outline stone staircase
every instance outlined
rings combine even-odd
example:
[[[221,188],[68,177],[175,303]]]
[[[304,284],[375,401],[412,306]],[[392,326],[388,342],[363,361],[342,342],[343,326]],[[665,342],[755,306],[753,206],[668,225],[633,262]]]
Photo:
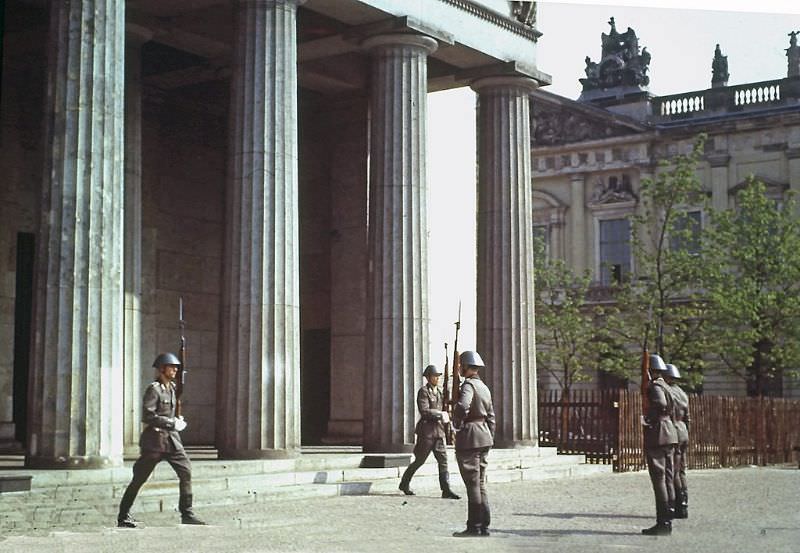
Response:
[[[214,459],[213,452],[189,451],[192,462],[194,503],[200,513],[205,506],[214,506],[348,495],[399,494],[397,487],[405,467],[377,468],[359,468],[364,456],[357,448],[304,448],[302,455],[294,459],[229,461]],[[0,474],[32,474],[31,490],[0,493],[0,532],[16,532],[52,528],[73,528],[83,526],[109,526],[115,520],[119,500],[131,477],[131,462],[126,462],[124,467],[96,470],[27,470],[23,468],[0,469]],[[611,472],[611,466],[586,464],[581,455],[556,455],[555,448],[493,449],[489,456],[488,481],[495,482],[575,477]],[[177,511],[177,479],[167,463],[161,463],[141,490],[134,506],[136,513]],[[436,464],[432,455],[413,478],[412,487],[420,495],[438,495],[438,481]],[[464,492],[452,450],[448,451],[452,487],[457,494]]]

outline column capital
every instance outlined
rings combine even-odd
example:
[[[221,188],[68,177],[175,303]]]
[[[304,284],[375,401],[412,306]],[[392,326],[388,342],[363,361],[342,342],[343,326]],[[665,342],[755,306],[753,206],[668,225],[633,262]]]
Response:
[[[406,46],[417,47],[425,51],[426,54],[432,54],[438,47],[438,42],[433,38],[421,34],[403,33],[392,33],[390,34],[372,35],[361,42],[362,47],[371,51],[378,51],[383,48],[397,46]]]
[[[516,61],[510,61],[473,68],[460,72],[455,75],[456,80],[469,83],[472,88],[477,91],[481,88],[490,87],[505,87],[524,86],[532,90],[541,86],[552,84],[552,76],[540,71],[535,67]],[[506,82],[497,79],[511,79]],[[512,81],[514,79],[522,79],[518,82]]]
[[[354,27],[350,29],[343,35],[346,40],[370,49],[365,43],[372,38],[385,35],[393,36],[400,35],[426,37],[434,40],[437,44],[454,45],[454,39],[452,35],[443,31],[426,25],[412,17],[406,16],[402,17],[394,17],[367,24]]]
[[[712,168],[721,167],[726,167],[729,163],[731,156],[725,152],[719,153],[712,153],[706,155],[706,159],[709,163]]]
[[[308,0],[237,0],[236,4],[239,6],[242,6],[250,4],[254,5],[273,6],[292,4],[296,6],[299,6],[305,3]]]
[[[472,89],[480,94],[501,90],[518,89],[522,92],[530,93],[537,89],[539,85],[537,81],[529,77],[508,75],[510,76],[498,76],[486,77],[475,80],[469,85]]]

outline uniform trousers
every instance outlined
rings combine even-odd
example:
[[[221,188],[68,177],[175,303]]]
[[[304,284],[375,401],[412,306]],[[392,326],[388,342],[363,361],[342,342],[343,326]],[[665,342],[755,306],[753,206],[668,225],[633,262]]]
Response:
[[[686,460],[686,455],[688,447],[688,442],[681,442],[675,447],[674,454],[674,460],[673,464],[674,470],[673,479],[675,494],[676,497],[680,498],[679,492],[685,491],[687,488],[685,468]]]
[[[173,450],[165,452],[145,451],[133,465],[133,477],[125,492],[121,501],[119,511],[121,517],[127,515],[140,489],[150,476],[157,464],[163,460],[169,462],[179,479],[179,511],[183,514],[192,514],[192,494],[190,461],[183,450]]]
[[[446,447],[443,438],[423,438],[419,437],[413,450],[414,460],[407,468],[402,477],[402,482],[407,485],[415,473],[425,462],[431,452],[433,453],[438,465],[438,469],[441,491],[448,489],[447,478],[447,466]]]
[[[662,445],[664,446],[648,447],[646,451],[647,465],[653,488],[656,502],[657,520],[662,521],[669,520],[669,504],[674,501],[673,474],[673,455],[674,445]]]
[[[486,490],[486,470],[488,463],[487,458],[490,447],[485,448],[456,450],[456,455],[460,472],[466,488],[468,499],[468,511],[467,528],[474,529],[488,528],[490,524],[490,508]]]

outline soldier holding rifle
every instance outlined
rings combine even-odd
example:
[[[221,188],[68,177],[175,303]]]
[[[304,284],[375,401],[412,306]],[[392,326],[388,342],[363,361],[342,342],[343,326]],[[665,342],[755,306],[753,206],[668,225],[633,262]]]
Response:
[[[465,379],[461,386],[459,398],[454,407],[453,423],[457,430],[455,443],[456,457],[467,491],[468,499],[468,516],[465,531],[453,533],[453,537],[472,537],[489,536],[490,510],[486,488],[486,473],[488,453],[494,442],[495,426],[495,417],[490,390],[479,378],[479,369],[485,366],[481,357],[476,351],[466,351],[460,355],[461,374]]]
[[[687,394],[678,384],[681,376],[676,366],[672,364],[667,364],[668,371],[665,378],[671,392],[674,405],[674,412],[673,421],[675,425],[678,439],[678,443],[675,449],[673,466],[674,470],[673,478],[675,502],[675,518],[682,519],[688,518],[688,492],[686,478],[686,456],[688,448],[688,426],[690,422],[689,411],[689,399]]]
[[[647,385],[646,398],[643,423],[644,445],[648,468],[654,492],[656,505],[656,525],[641,531],[646,535],[671,535],[673,513],[670,509],[670,502],[674,504],[673,473],[673,451],[678,441],[675,427],[672,420],[673,402],[671,391],[662,376],[669,370],[659,355],[649,355],[649,369],[653,377]]]
[[[152,366],[157,370],[157,379],[147,387],[143,397],[142,422],[147,425],[140,437],[140,456],[133,466],[133,477],[126,490],[120,503],[118,517],[118,526],[125,528],[137,528],[137,521],[130,515],[130,510],[141,486],[145,483],[158,463],[163,460],[169,462],[179,479],[179,508],[182,524],[204,525],[204,522],[196,517],[192,508],[191,464],[185,452],[179,432],[186,428],[187,424],[180,412],[180,396],[183,390],[183,381],[185,358],[185,346],[182,298],[180,303],[181,353],[182,360],[172,353],[161,353],[156,358]],[[174,382],[180,372],[179,386]]]
[[[435,365],[428,365],[422,374],[428,382],[417,391],[417,405],[420,415],[415,431],[417,436],[414,452],[414,461],[408,466],[401,479],[399,488],[405,495],[416,495],[410,488],[410,482],[415,472],[421,467],[432,451],[438,464],[439,480],[442,498],[451,499],[461,499],[450,489],[445,442],[445,425],[449,424],[450,420],[448,412],[444,408],[444,394],[437,384],[442,373]]]

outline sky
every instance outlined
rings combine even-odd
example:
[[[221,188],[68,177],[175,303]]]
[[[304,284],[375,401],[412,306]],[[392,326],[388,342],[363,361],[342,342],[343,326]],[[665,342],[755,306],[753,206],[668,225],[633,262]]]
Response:
[[[581,3],[551,0],[538,3],[538,28],[543,34],[537,45],[537,68],[553,76],[553,83],[545,90],[574,99],[580,95],[581,86],[577,78],[584,77],[584,59],[587,55],[598,63],[601,51],[601,34],[609,31],[608,19],[613,15],[619,33],[631,27],[652,56],[649,73],[651,94],[662,95],[710,88],[711,64],[716,43],[728,57],[729,85],[775,79],[785,77],[787,69],[785,50],[789,45],[789,31],[800,31],[800,0],[608,0],[594,0]],[[444,341],[452,348],[459,301],[462,305],[462,322],[459,343],[459,351],[475,348],[475,95],[467,88],[428,94],[428,170],[430,197],[429,216],[431,221],[430,252],[431,363],[444,363]]]

